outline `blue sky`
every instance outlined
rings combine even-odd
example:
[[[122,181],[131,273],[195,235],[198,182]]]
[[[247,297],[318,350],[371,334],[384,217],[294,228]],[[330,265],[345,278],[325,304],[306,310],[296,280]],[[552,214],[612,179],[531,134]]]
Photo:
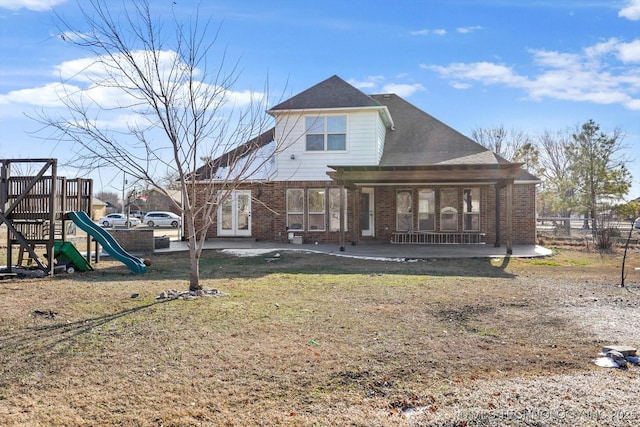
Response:
[[[393,2],[349,1],[290,1],[228,0],[220,1],[150,0],[154,10],[167,17],[173,12],[186,20],[199,6],[200,16],[211,16],[215,26],[222,24],[217,46],[226,49],[229,60],[239,60],[241,72],[234,90],[240,95],[249,90],[262,90],[267,80],[275,103],[336,74],[369,94],[393,92],[468,136],[473,129],[502,126],[525,131],[534,136],[542,132],[572,129],[592,118],[606,132],[623,129],[634,178],[632,197],[640,197],[640,0],[397,0]],[[88,54],[63,42],[55,24],[55,12],[72,21],[77,17],[77,2],[68,0],[0,0],[0,158],[56,157],[65,162],[73,148],[42,139],[47,133],[32,134],[40,126],[27,116],[60,108],[52,90],[60,81],[60,76],[72,72]],[[115,190],[122,181],[117,175],[106,171],[93,177],[97,189]]]

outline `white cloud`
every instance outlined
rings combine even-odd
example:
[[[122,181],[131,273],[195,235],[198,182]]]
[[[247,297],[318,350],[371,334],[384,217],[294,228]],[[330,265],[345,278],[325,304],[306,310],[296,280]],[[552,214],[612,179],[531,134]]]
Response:
[[[225,97],[232,103],[234,107],[241,107],[248,106],[254,104],[260,104],[265,97],[265,94],[261,92],[256,92],[249,90],[237,91],[233,91],[225,90]]]
[[[640,63],[640,38],[630,43],[621,43],[618,47],[618,56],[621,61],[625,63]]]
[[[640,111],[640,99],[633,99],[629,101],[624,105],[628,108],[628,109]]]
[[[394,93],[402,97],[408,97],[416,92],[425,90],[424,86],[418,83],[398,83],[386,82],[386,77],[379,75],[369,76],[363,80],[350,79],[348,82],[352,85],[370,94],[375,93]],[[400,73],[395,77],[398,79],[403,79],[407,77],[407,73]]]
[[[452,63],[447,66],[421,65],[421,68],[437,72],[441,78],[447,79],[456,89],[469,89],[475,83],[486,85],[498,85],[523,90],[530,99],[539,100],[544,98],[601,104],[619,104],[629,109],[636,110],[640,109],[640,66],[630,66],[631,63],[640,63],[640,39],[627,44],[615,39],[591,46],[578,53],[573,53],[539,50],[532,50],[532,75],[526,75],[519,73],[512,67],[502,64],[487,62],[465,63]]]
[[[473,32],[482,29],[482,27],[478,25],[474,26],[462,27],[460,27],[455,30],[459,33],[460,33],[464,34]]]
[[[58,4],[66,2],[68,0],[0,0],[0,8],[12,10],[18,10],[23,8],[34,11],[46,11],[51,9]]]
[[[109,119],[102,118],[93,122],[96,127],[103,129],[125,131],[131,128],[144,128],[152,125],[147,116],[140,114],[132,113],[130,114],[119,114]]]
[[[615,50],[617,45],[620,41],[616,38],[611,38],[604,42],[598,43],[592,46],[585,48],[584,51],[587,56],[593,58],[608,54]]]
[[[140,84],[140,77],[134,72],[122,71],[115,63],[113,59],[105,57],[88,57],[64,62],[54,67],[55,71],[54,75],[58,82],[49,83],[39,87],[17,90],[4,94],[0,94],[0,104],[19,104],[40,107],[65,107],[69,105],[81,106],[86,109],[97,108],[105,110],[119,110],[132,112],[149,106],[143,93],[135,87]],[[173,105],[179,107],[179,102],[188,103],[195,93],[196,102],[201,101],[201,105],[205,105],[208,98],[215,97],[220,101],[206,108],[236,108],[261,103],[265,94],[247,90],[233,91],[228,88],[218,87],[201,82],[195,82],[193,92],[189,93],[189,86],[181,77],[177,70],[183,67],[174,51],[159,51],[158,56],[159,70],[164,88],[173,87]],[[138,65],[143,64],[150,60],[151,53],[147,51],[137,51],[133,53]],[[124,60],[118,63],[127,70],[129,64]],[[151,76],[150,81],[154,82],[157,90],[160,84]],[[153,69],[153,67],[140,66],[144,69]]]
[[[510,68],[503,65],[486,62],[479,62],[477,63],[455,63],[446,67],[436,66],[421,65],[422,68],[432,70],[438,72],[443,78],[447,78],[453,80],[458,84],[465,80],[470,80],[479,81],[485,84],[504,84],[517,87],[527,78],[519,76]]]
[[[384,81],[384,76],[378,75],[374,76],[368,76],[365,80],[359,81],[361,80],[350,79],[349,82],[350,84],[359,89],[364,89],[368,90],[376,88],[380,83],[380,82]]]
[[[432,29],[434,30],[426,29],[423,29],[419,30],[411,31],[410,34],[416,36],[423,36],[427,35],[432,34],[439,36],[443,36],[447,34],[447,31],[444,29]]]
[[[89,57],[66,61],[58,65],[54,68],[56,72],[57,76],[65,80],[73,80],[88,83],[97,83],[106,80],[127,80],[127,76],[136,76],[136,72],[131,66],[129,59],[125,56],[121,54],[116,54],[113,58],[107,56]],[[131,52],[134,61],[143,69],[154,69],[157,62],[160,74],[165,81],[169,81],[169,74],[175,74],[176,67],[181,66],[180,61],[176,52],[171,50],[154,52],[143,50],[139,50]],[[149,64],[148,68],[145,64]]]
[[[461,90],[469,89],[473,85],[466,83],[455,82],[451,85],[455,88]]]
[[[631,20],[635,21],[640,19],[640,0],[628,0],[626,7],[625,7],[619,11],[618,16]]]
[[[394,93],[401,97],[409,97],[414,93],[418,91],[425,91],[425,87],[418,83],[412,84],[402,84],[390,83],[383,86],[383,93]]]
[[[43,86],[34,88],[30,88],[12,91],[6,94],[0,94],[0,105],[17,104],[23,104],[41,107],[59,107],[64,106],[60,99],[67,94],[76,93],[81,90],[78,86],[68,85],[57,83],[50,83]]]
[[[542,67],[570,69],[580,68],[580,55],[567,53],[562,53],[554,51],[530,50],[534,58],[534,62],[538,65]]]

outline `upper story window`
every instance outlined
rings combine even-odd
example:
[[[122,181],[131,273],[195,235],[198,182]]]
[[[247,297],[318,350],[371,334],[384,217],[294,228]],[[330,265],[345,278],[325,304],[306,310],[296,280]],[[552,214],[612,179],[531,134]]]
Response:
[[[346,150],[346,139],[347,117],[345,114],[344,116],[317,116],[305,118],[306,148],[307,151],[342,151]]]

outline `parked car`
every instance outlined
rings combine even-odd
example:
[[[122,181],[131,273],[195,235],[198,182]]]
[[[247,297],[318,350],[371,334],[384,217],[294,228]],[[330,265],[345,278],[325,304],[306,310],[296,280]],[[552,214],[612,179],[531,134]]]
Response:
[[[141,220],[142,220],[145,214],[145,212],[137,210],[131,210],[130,212],[130,216],[137,218]]]
[[[98,223],[104,227],[125,226],[128,224],[131,228],[139,224],[140,224],[140,219],[130,216],[127,224],[127,216],[123,214],[119,213],[113,213],[99,219]]]
[[[178,228],[181,224],[181,217],[171,212],[148,212],[144,217],[142,222],[150,227],[171,227]]]

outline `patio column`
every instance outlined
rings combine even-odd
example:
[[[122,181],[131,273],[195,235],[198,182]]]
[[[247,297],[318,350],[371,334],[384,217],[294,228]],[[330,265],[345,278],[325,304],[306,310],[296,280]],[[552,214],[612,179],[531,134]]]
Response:
[[[512,246],[513,224],[513,184],[514,182],[512,178],[507,181],[506,188],[507,220],[507,254],[511,255],[513,253]]]
[[[345,220],[344,216],[345,202],[345,188],[343,180],[340,184],[340,189],[339,208],[340,214],[339,212],[340,224],[340,251],[345,251]]]
[[[494,185],[495,191],[495,223],[496,237],[494,247],[501,247],[500,240],[501,235],[500,230],[501,223],[500,218],[501,210],[500,195],[500,191],[505,185],[504,181],[500,180]]]

